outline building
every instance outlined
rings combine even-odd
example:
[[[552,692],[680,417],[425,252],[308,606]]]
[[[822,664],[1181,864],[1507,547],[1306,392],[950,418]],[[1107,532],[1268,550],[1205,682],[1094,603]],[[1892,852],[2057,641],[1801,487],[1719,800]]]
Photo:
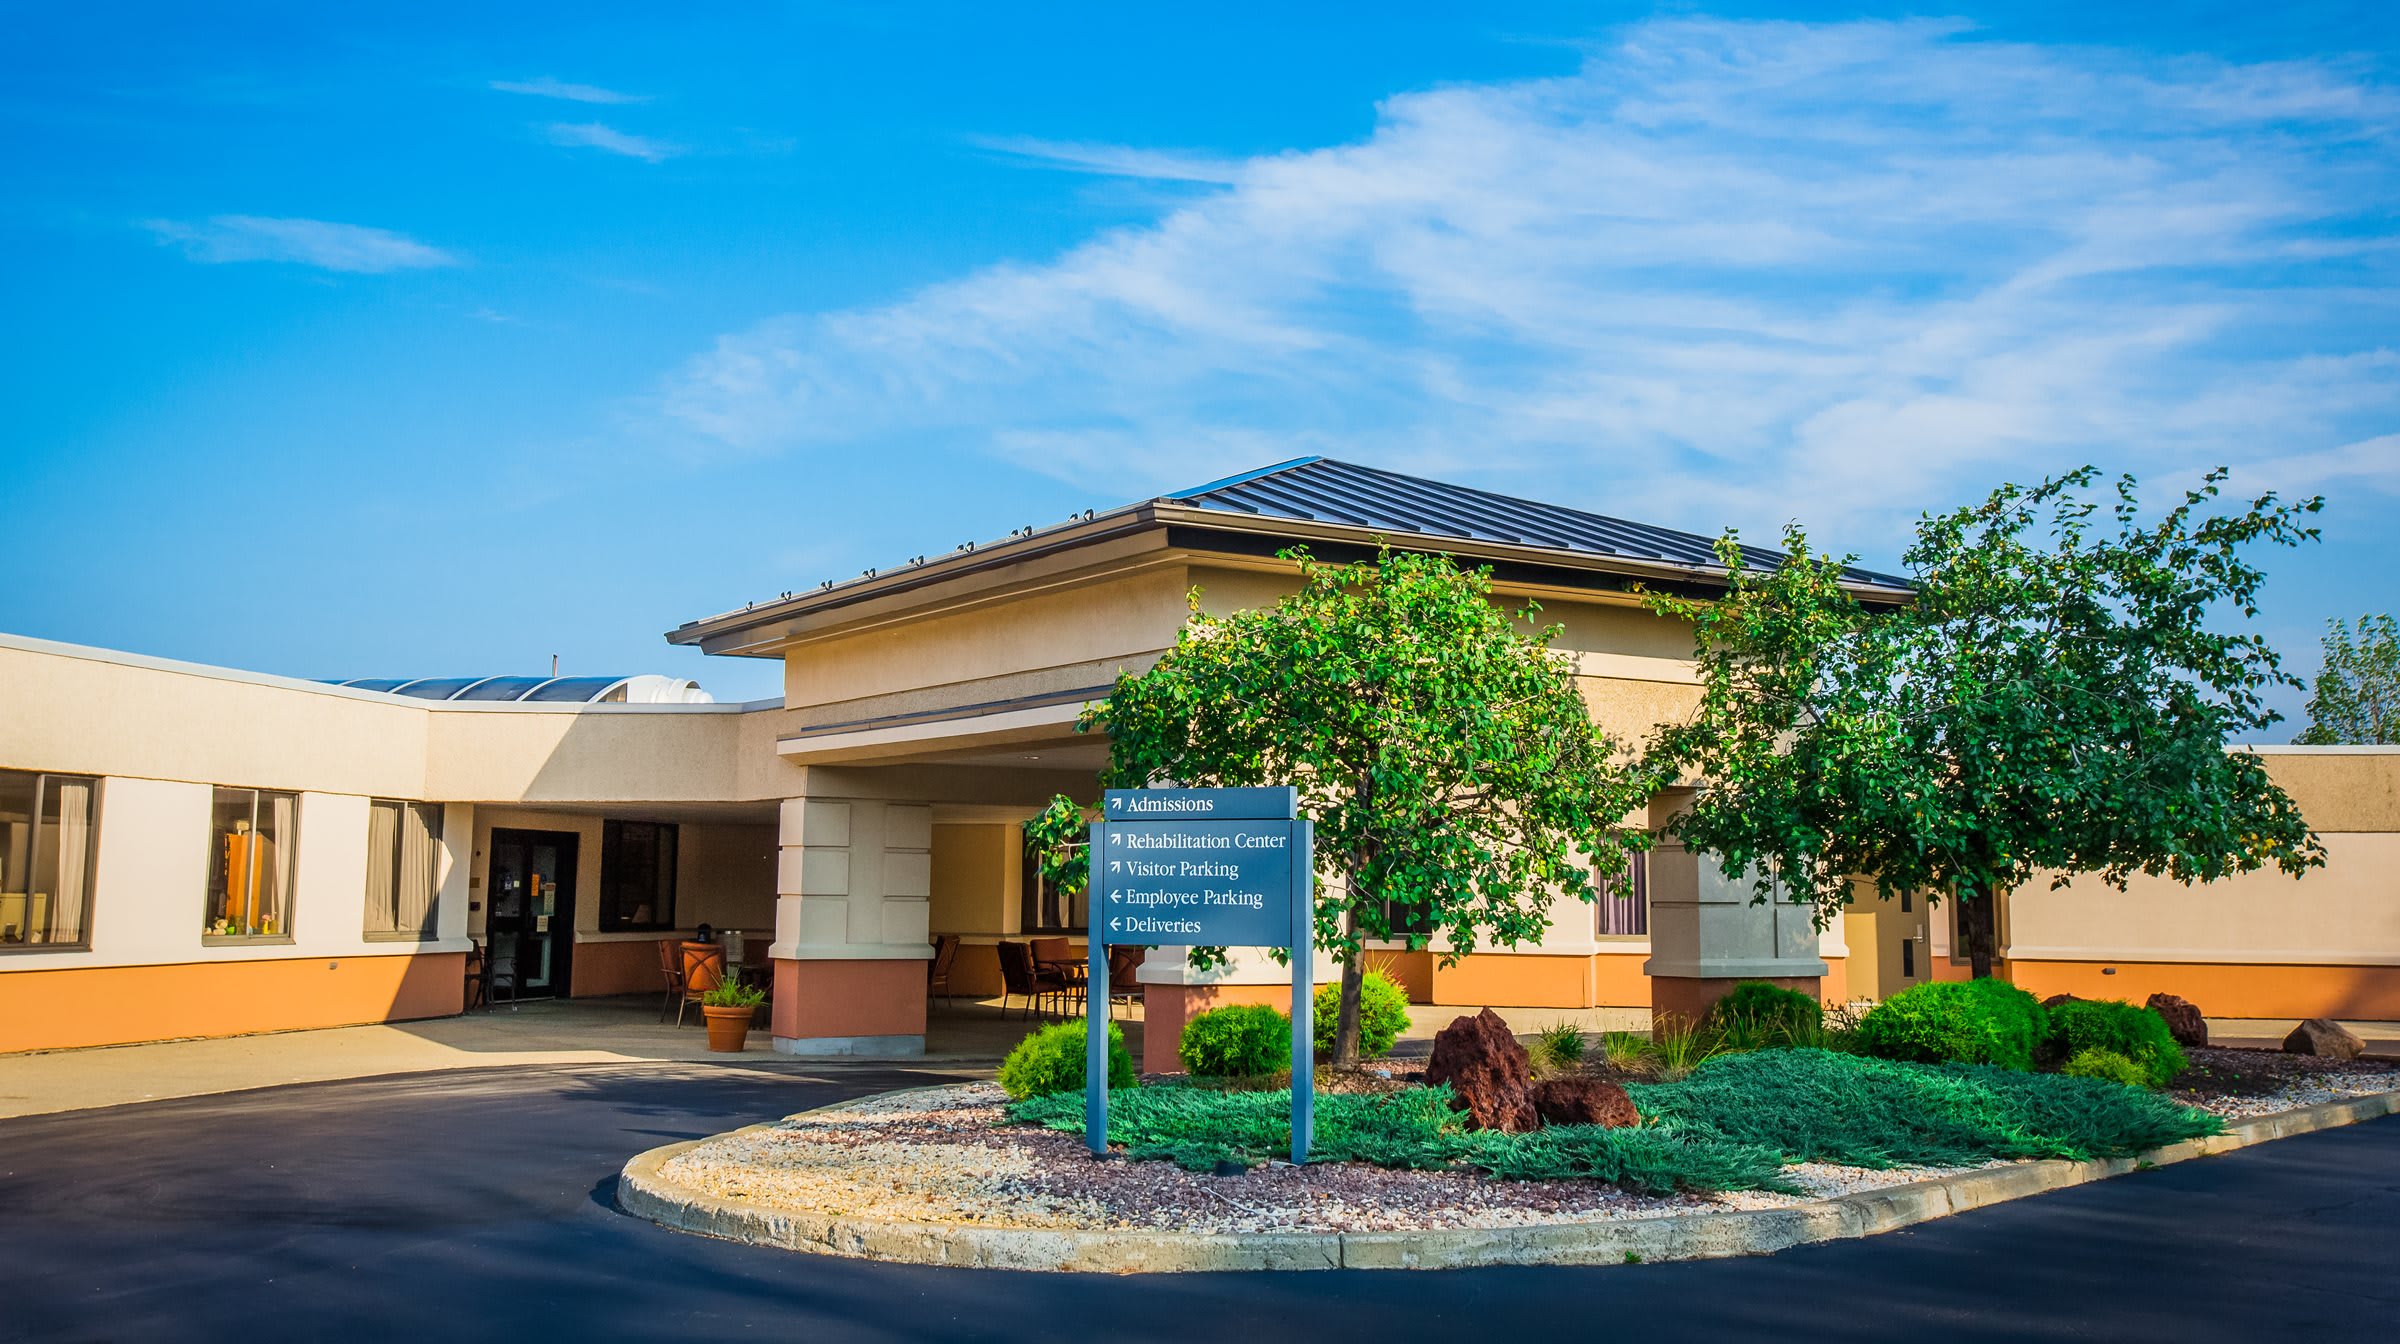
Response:
[[[1091,799],[1107,744],[1073,730],[1080,708],[1171,645],[1192,592],[1214,612],[1271,602],[1295,582],[1278,551],[1298,543],[1331,560],[1367,556],[1384,539],[1490,566],[1506,600],[1539,599],[1598,721],[1628,741],[1694,703],[1688,629],[1645,610],[1633,585],[1707,592],[1719,575],[1706,538],[1322,459],[1304,459],[692,621],[667,636],[715,655],[781,659],[783,698],[723,706],[668,678],[303,681],[0,637],[0,1052],[426,1017],[460,1011],[470,948],[508,958],[521,994],[615,995],[658,987],[661,948],[704,923],[771,942],[775,1047],[793,1053],[906,1054],[922,1048],[932,936],[961,938],[954,989],[998,993],[997,943],[1032,933],[1077,934],[1085,912],[1042,885],[1023,852],[1020,824],[1057,793]],[[2018,893],[2003,911],[2009,973],[2044,992],[2183,992],[2217,1015],[2400,1017],[2400,907],[2390,879],[2400,827],[2400,751],[2274,749],[2271,768],[2326,835],[2333,866],[2302,881],[2259,875],[2209,887]],[[1594,907],[1563,899],[1540,946],[1477,952],[1445,967],[1436,952],[1381,949],[1376,956],[1420,1001],[1559,1007],[1672,1005],[1729,974],[1815,981],[1828,1000],[1883,996],[1916,979],[1964,972],[1949,954],[1947,919],[1915,901],[1864,899],[1839,926],[1819,933],[1797,912],[1759,908],[1704,860],[1664,845]],[[1202,975],[1162,948],[1141,970],[1153,1039],[1200,1007],[1279,995],[1288,973],[1251,957]],[[1899,580],[1854,570],[1848,582],[1869,603],[1906,600]]]

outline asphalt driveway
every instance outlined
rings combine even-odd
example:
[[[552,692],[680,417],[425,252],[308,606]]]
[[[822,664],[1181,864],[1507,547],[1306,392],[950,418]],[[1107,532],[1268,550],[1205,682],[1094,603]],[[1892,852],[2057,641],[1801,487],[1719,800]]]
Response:
[[[936,1080],[914,1071],[854,1069],[772,1074],[661,1065],[497,1070],[319,1084],[0,1121],[0,1339],[851,1340],[1517,1340],[1708,1337],[2184,1340],[2363,1335],[2388,1329],[2400,1292],[2400,1119],[2387,1119],[1989,1209],[1888,1236],[1753,1259],[1650,1266],[1417,1273],[1095,1278],[887,1266],[747,1247],[668,1232],[613,1210],[613,1174],[630,1153],[866,1092]]]

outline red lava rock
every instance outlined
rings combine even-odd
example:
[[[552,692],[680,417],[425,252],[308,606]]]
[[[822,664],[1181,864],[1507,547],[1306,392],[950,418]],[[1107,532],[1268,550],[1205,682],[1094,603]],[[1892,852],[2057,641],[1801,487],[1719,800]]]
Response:
[[[1533,1087],[1532,1100],[1542,1121],[1548,1124],[1591,1124],[1614,1128],[1640,1124],[1640,1115],[1625,1089],[1615,1082],[1588,1076],[1563,1076],[1544,1080]]]
[[[1529,1055],[1500,1017],[1487,1007],[1474,1017],[1460,1016],[1436,1035],[1424,1080],[1428,1086],[1451,1085],[1458,1108],[1468,1113],[1472,1127],[1518,1133],[1533,1131],[1541,1123],[1531,1095]]]
[[[2187,1000],[2175,995],[2159,992],[2149,996],[2145,1006],[2158,1013],[2165,1021],[2173,1038],[2179,1045],[2187,1047],[2204,1047],[2208,1045],[2208,1031],[2204,1016],[2199,1008]]]
[[[2362,1040],[2330,1019],[2313,1018],[2301,1022],[2284,1040],[2282,1050],[2287,1053],[2345,1060],[2357,1058],[2365,1048]]]
[[[2041,1001],[2041,1006],[2045,1009],[2051,1009],[2069,1003],[2082,1001],[2079,996],[2062,992]]]

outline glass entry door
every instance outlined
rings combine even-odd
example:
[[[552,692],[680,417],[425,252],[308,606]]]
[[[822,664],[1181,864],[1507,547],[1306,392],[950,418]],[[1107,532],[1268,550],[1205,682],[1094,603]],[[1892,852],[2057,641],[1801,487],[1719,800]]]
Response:
[[[511,986],[518,998],[562,997],[570,993],[578,835],[571,832],[496,829],[492,834],[488,876],[489,904],[487,919],[488,953],[495,997],[506,998]]]

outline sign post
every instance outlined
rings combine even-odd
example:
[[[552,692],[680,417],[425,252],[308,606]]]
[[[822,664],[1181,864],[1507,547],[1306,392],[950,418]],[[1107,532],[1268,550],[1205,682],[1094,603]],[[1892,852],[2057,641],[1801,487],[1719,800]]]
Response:
[[[1107,1153],[1108,945],[1117,944],[1288,948],[1292,967],[1292,1162],[1304,1165],[1313,1135],[1313,824],[1297,815],[1296,790],[1283,788],[1109,790],[1103,797],[1103,818],[1089,832],[1086,1120],[1087,1145],[1096,1156]]]

